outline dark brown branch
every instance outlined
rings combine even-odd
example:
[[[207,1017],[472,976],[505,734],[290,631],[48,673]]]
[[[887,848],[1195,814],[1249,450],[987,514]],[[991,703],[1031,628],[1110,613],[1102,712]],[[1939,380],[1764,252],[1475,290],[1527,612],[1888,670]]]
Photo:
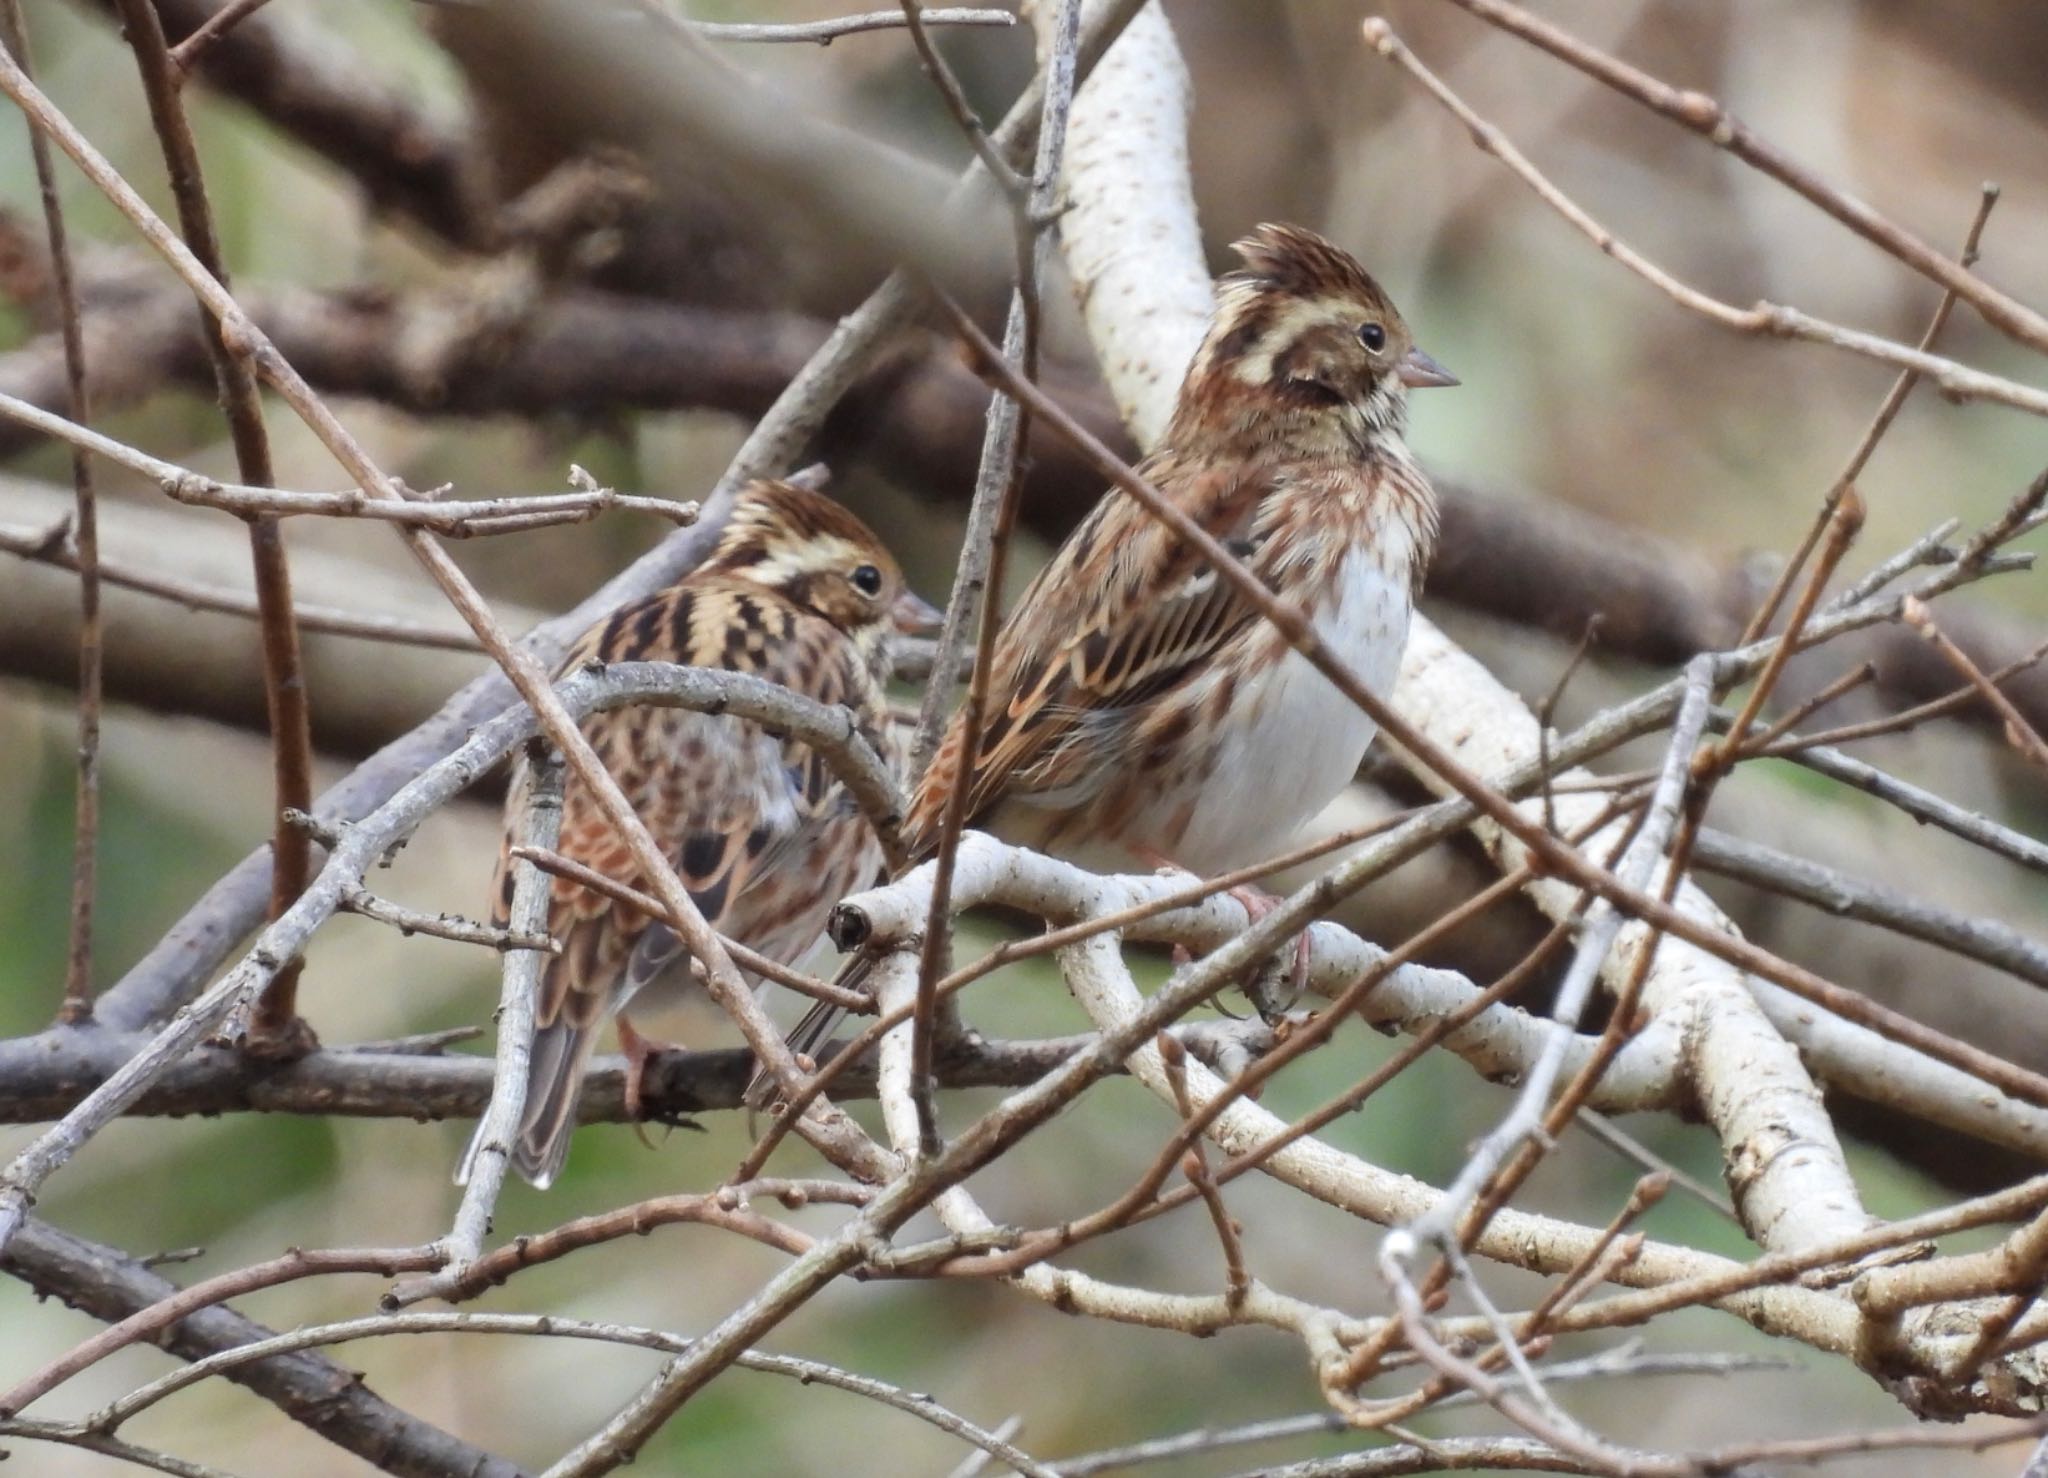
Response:
[[[308,810],[312,798],[310,701],[292,600],[289,565],[278,519],[259,515],[248,520],[256,596],[262,616],[265,692],[272,743],[274,788],[270,917],[277,918],[300,895],[312,871],[309,838],[283,820],[286,810]],[[120,0],[125,34],[135,56],[153,124],[162,148],[183,237],[199,264],[225,288],[229,280],[194,137],[180,95],[180,75],[152,0]],[[204,314],[201,331],[243,483],[268,487],[276,481],[254,366],[246,356],[231,351],[220,322]],[[312,1041],[296,1010],[297,966],[289,963],[260,995],[250,1024],[251,1047],[274,1053],[302,1051]]]
[[[305,1352],[277,1355],[235,1369],[227,1375],[329,1441],[387,1473],[422,1478],[518,1478],[522,1470],[387,1403],[354,1372],[322,1354]],[[33,1218],[21,1227],[0,1257],[0,1270],[92,1317],[111,1324],[178,1294],[178,1286],[120,1250],[74,1236]],[[225,1307],[195,1312],[156,1338],[163,1349],[191,1361],[271,1336],[273,1331]]]
[[[480,1115],[489,1098],[493,1065],[488,1057],[324,1048],[286,1065],[255,1062],[225,1048],[207,1046],[195,1051],[165,1074],[130,1110],[133,1115],[174,1117],[256,1112],[363,1118],[471,1119]],[[0,1042],[0,1123],[41,1122],[59,1117],[149,1042],[147,1034],[92,1027],[50,1029],[36,1036]],[[650,1065],[642,1097],[650,1116],[667,1122],[739,1106],[752,1070],[752,1055],[744,1049],[661,1053]],[[942,1045],[938,1058],[939,1080],[948,1087],[1017,1086],[1034,1081],[1091,1039],[1072,1037],[1020,1042],[976,1041]],[[583,1122],[627,1122],[624,1059],[598,1059],[579,1105]],[[835,1097],[872,1097],[875,1077],[870,1062],[845,1068],[834,1084]]]

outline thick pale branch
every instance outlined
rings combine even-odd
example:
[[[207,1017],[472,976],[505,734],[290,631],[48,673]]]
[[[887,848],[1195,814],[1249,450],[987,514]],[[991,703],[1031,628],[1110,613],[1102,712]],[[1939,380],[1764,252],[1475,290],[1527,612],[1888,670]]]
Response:
[[[950,897],[955,910],[992,906],[1021,910],[1049,920],[1070,921],[1136,908],[1181,890],[1183,880],[1156,876],[1098,877],[1055,859],[1005,844],[981,832],[963,835]],[[1366,997],[1359,1014],[1372,1025],[1417,1033],[1465,1007],[1480,994],[1479,987],[1454,971],[1410,964],[1397,967]],[[1551,1034],[1550,1024],[1515,1007],[1495,1004],[1450,1035],[1443,1043],[1492,1080],[1514,1082],[1528,1072]],[[1673,1030],[1653,1027],[1632,1043],[1604,1080],[1595,1103],[1615,1112],[1680,1107],[1685,1099],[1678,1078],[1680,1044]],[[836,913],[835,928],[842,938],[857,938],[865,945],[894,945],[916,940],[924,928],[934,881],[929,863],[890,885],[849,897]],[[1241,901],[1214,896],[1203,903],[1156,914],[1119,931],[1130,940],[1183,946],[1204,955],[1243,935],[1248,920]],[[1317,923],[1309,929],[1308,989],[1330,997],[1382,962],[1386,952],[1335,924]],[[1589,1059],[1596,1038],[1576,1039],[1564,1059],[1575,1066]]]

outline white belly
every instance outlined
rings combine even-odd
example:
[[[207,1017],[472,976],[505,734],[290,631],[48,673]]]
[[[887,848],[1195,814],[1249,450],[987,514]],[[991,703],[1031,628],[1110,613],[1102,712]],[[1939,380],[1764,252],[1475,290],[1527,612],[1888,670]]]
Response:
[[[1240,688],[1234,718],[1173,861],[1204,875],[1251,862],[1284,849],[1306,823],[1350,783],[1375,734],[1377,725],[1299,654],[1289,650],[1265,674]],[[1316,629],[1332,654],[1358,675],[1372,692],[1383,696],[1392,690],[1407,635],[1411,606],[1407,571],[1392,576],[1372,555],[1355,549],[1346,559],[1330,600],[1316,618]]]

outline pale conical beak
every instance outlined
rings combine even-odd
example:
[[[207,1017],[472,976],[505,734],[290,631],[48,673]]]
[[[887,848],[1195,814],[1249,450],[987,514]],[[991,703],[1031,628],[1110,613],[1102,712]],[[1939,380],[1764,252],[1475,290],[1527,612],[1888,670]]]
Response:
[[[891,608],[891,619],[895,631],[903,636],[921,637],[937,635],[943,625],[944,613],[921,598],[913,591],[906,588],[898,595]]]
[[[1412,347],[1397,365],[1397,375],[1401,382],[1410,388],[1447,387],[1459,385],[1460,380],[1419,347]]]

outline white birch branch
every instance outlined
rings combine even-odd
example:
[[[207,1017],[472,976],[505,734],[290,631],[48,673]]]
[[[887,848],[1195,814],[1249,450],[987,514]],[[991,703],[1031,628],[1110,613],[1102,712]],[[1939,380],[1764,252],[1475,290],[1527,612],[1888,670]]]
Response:
[[[1124,127],[1185,135],[1187,92],[1170,31],[1149,6],[1083,90],[1072,123],[1064,239],[1103,370],[1141,441],[1156,439],[1208,314],[1209,281],[1194,221],[1185,150],[1121,147]],[[1865,1216],[1817,1090],[1792,1051],[1758,1010],[1740,973],[1695,950],[1666,944],[1644,982],[1644,1002],[1657,1012],[1684,1010],[1680,1019],[1702,1033],[1688,1063],[1701,1099],[1723,1137],[1732,1181],[1749,1230],[1766,1246],[1793,1248],[1864,1224]],[[1406,716],[1484,775],[1495,775],[1538,753],[1536,722],[1523,704],[1423,617],[1416,616],[1393,701]],[[1604,979],[1618,983],[1649,936],[1636,924],[1609,954]],[[1541,881],[1530,892],[1553,918],[1576,906],[1576,890]],[[1143,244],[1142,271],[1110,244],[1135,234]],[[1687,886],[1681,906],[1711,910],[1703,895]],[[1427,785],[1435,779],[1410,761],[1410,769]],[[1495,850],[1504,867],[1521,860]]]

